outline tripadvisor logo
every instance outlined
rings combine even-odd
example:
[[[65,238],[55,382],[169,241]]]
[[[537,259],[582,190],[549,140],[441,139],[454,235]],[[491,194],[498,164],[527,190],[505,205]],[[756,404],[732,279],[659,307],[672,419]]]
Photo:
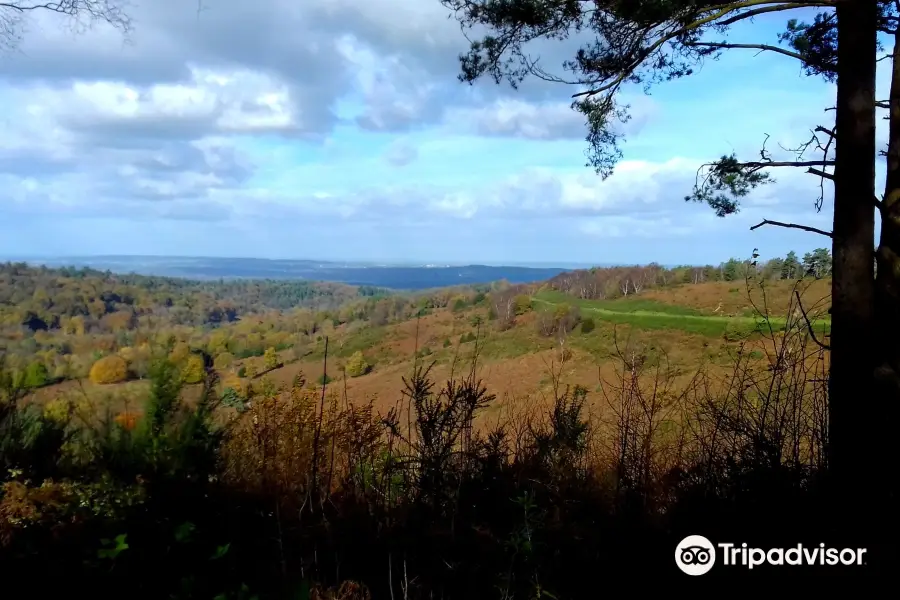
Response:
[[[761,565],[784,566],[816,565],[821,566],[854,565],[858,566],[865,564],[864,554],[868,551],[864,548],[839,548],[826,547],[824,543],[811,547],[807,547],[801,544],[787,548],[774,548],[766,549],[751,547],[746,544],[722,543],[714,544],[704,536],[689,535],[678,544],[675,550],[675,563],[681,571],[691,576],[702,575],[710,571],[718,561],[722,566],[754,568]]]

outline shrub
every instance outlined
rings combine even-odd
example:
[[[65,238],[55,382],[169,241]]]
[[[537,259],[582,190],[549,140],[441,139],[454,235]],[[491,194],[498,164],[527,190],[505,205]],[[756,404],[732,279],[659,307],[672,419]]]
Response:
[[[532,301],[530,296],[524,294],[520,294],[515,297],[514,302],[515,308],[515,312],[516,316],[524,314],[528,312],[532,309]]]
[[[453,302],[452,309],[453,312],[458,312],[463,310],[466,306],[466,302],[464,298],[459,297]]]
[[[592,332],[595,328],[595,321],[589,317],[582,320],[581,325],[581,332],[585,334]]]
[[[222,404],[223,406],[233,408],[239,412],[242,413],[247,410],[247,403],[243,396],[234,387],[226,387],[223,391],[221,398]]]
[[[187,343],[179,341],[173,347],[169,356],[170,360],[174,363],[177,364],[187,360],[191,353],[190,347]]]
[[[247,371],[246,366],[241,365],[243,366],[240,366],[237,372],[237,376],[243,378],[243,377],[247,376]]]
[[[191,354],[186,360],[182,372],[182,376],[184,383],[192,384],[201,382],[203,380],[205,373],[205,367],[202,356],[195,354]]]
[[[127,380],[128,376],[128,369],[127,362],[121,356],[111,355],[99,359],[91,366],[89,377],[92,382],[98,384],[109,384],[121,382]]]
[[[317,379],[317,383],[320,385],[325,385],[332,382],[333,381],[331,377],[326,374],[324,374]]]
[[[234,355],[228,352],[224,352],[218,355],[217,355],[214,361],[214,367],[218,370],[224,370],[229,368],[233,364],[234,360]]]
[[[443,347],[446,348],[451,346],[451,342],[448,338],[446,339],[445,339],[443,343]]]
[[[27,388],[38,388],[46,385],[49,381],[49,374],[46,367],[42,362],[34,361],[29,364],[25,371],[23,385]]]
[[[746,322],[734,321],[729,321],[726,325],[725,329],[723,333],[723,337],[726,341],[733,342],[739,341],[748,338],[757,329],[755,325]]]
[[[370,366],[366,361],[361,351],[356,351],[348,360],[345,367],[346,373],[351,377],[357,377],[365,374],[369,371]]]
[[[463,334],[460,338],[460,342],[461,344],[475,341],[476,337],[474,333],[470,332],[469,332],[465,334]]]

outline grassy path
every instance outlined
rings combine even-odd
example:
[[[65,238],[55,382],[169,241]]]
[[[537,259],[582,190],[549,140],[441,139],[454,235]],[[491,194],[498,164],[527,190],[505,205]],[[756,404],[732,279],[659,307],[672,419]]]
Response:
[[[551,307],[563,304],[578,306],[581,311],[595,315],[602,320],[615,323],[628,324],[644,329],[675,329],[708,336],[720,336],[727,331],[750,333],[764,326],[760,318],[749,316],[704,315],[694,309],[649,301],[623,299],[607,301],[585,300],[567,296],[558,292],[542,292],[532,297],[533,302]],[[769,321],[776,332],[784,329],[786,321],[784,317],[770,317]],[[820,327],[830,328],[830,321],[824,319],[813,323]],[[618,303],[620,307],[619,311],[615,308]]]

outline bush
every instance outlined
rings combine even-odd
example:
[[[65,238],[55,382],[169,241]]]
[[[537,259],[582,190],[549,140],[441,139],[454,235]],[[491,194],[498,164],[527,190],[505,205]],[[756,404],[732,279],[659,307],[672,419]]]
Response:
[[[201,382],[203,380],[205,373],[205,367],[203,359],[200,355],[195,354],[191,354],[185,361],[182,371],[182,375],[184,383],[193,384]]]
[[[99,359],[91,366],[89,377],[92,382],[98,384],[111,384],[126,381],[128,377],[128,366],[126,361],[121,356],[111,355]]]
[[[589,317],[582,320],[581,325],[581,331],[584,335],[591,332],[595,329],[595,321]]]
[[[331,377],[326,374],[324,374],[317,379],[317,383],[320,385],[325,385],[332,382],[333,381]]]
[[[443,347],[446,348],[451,346],[451,342],[448,338],[446,339],[445,339],[443,343]]]
[[[214,367],[218,370],[225,370],[229,368],[233,364],[234,360],[234,355],[228,352],[224,352],[215,357],[214,363]]]
[[[725,329],[723,333],[723,338],[727,341],[734,342],[746,339],[756,331],[757,327],[753,324],[737,321],[729,321],[726,325]]]
[[[177,364],[187,360],[191,353],[190,347],[187,343],[179,341],[173,347],[170,353],[169,358],[173,363]]]
[[[46,367],[42,362],[35,361],[29,364],[25,371],[23,385],[27,388],[38,388],[48,384],[49,382],[49,374]]]
[[[532,309],[532,300],[530,296],[524,294],[520,294],[515,297],[514,302],[515,308],[515,312],[516,316],[524,314],[528,312]]]
[[[237,372],[237,376],[242,378],[246,376],[247,375],[247,371],[246,366],[241,365],[243,366],[240,366]]]
[[[356,351],[347,361],[345,368],[347,375],[351,377],[357,377],[365,374],[369,371],[370,366],[366,361],[361,351]]]

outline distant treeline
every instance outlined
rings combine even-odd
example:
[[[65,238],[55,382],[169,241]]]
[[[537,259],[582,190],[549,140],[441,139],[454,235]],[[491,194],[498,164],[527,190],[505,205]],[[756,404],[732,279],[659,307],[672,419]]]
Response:
[[[29,266],[24,263],[2,263],[0,267],[0,325],[27,324],[31,330],[63,328],[72,317],[90,321],[99,321],[114,313],[123,319],[122,313],[136,317],[151,314],[164,317],[171,323],[187,325],[205,325],[234,321],[242,315],[274,309],[309,308],[328,311],[355,299],[387,296],[388,291],[370,286],[351,286],[338,283],[274,280],[205,281],[133,274],[115,274],[88,268],[65,267],[57,269]]]
[[[755,259],[730,259],[718,265],[664,267],[655,263],[644,266],[597,268],[561,273],[547,282],[552,288],[584,299],[600,299],[620,297],[640,292],[645,289],[682,284],[695,284],[710,281],[738,281],[753,276],[769,280],[796,280],[805,277],[821,278],[830,276],[832,268],[832,258],[827,248],[818,248],[799,259],[793,250],[785,256],[762,262]]]

